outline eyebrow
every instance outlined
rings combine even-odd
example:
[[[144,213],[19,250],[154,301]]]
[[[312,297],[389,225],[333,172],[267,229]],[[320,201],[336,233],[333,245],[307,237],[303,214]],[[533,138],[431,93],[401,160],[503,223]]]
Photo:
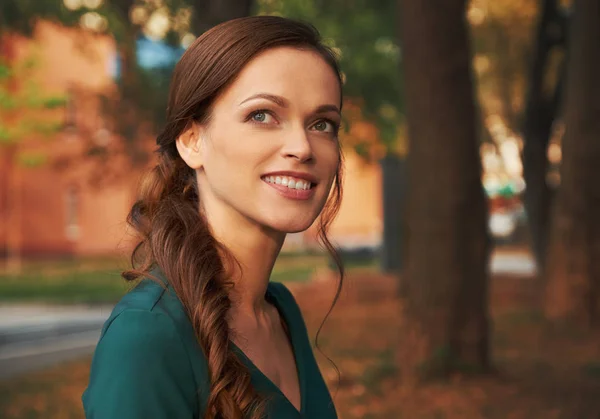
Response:
[[[338,114],[339,115],[341,115],[341,112],[338,106],[332,104],[328,104],[326,105],[322,105],[318,107],[315,111],[315,113],[321,113],[334,112]]]
[[[260,99],[264,99],[270,101],[283,108],[289,108],[289,101],[286,99],[280,96],[267,93],[258,93],[247,98],[241,102],[240,101],[240,106],[245,103],[253,100]],[[318,106],[313,113],[319,113],[334,112],[338,114],[341,114],[339,107],[333,104],[327,104]]]
[[[289,102],[284,98],[276,95],[265,93],[258,93],[247,98],[240,103],[240,105],[241,105],[249,101],[251,101],[257,99],[264,99],[273,102],[279,106],[285,108],[289,107]]]

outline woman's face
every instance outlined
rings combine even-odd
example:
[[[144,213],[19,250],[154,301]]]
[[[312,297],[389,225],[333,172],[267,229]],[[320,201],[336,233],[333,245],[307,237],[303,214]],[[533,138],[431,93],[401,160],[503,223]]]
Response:
[[[206,212],[209,222],[219,219],[227,223],[250,221],[268,229],[287,233],[302,231],[309,228],[321,211],[328,197],[340,160],[337,133],[340,122],[340,85],[335,73],[316,52],[285,47],[264,51],[247,64],[236,79],[214,102],[209,123],[198,128],[200,163],[197,172],[201,204]]]

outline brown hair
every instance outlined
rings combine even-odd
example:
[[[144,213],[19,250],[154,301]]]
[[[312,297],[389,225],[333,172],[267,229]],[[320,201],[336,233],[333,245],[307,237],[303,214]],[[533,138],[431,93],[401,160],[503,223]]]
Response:
[[[227,278],[223,257],[229,257],[227,250],[215,240],[199,210],[200,205],[195,173],[180,157],[176,148],[176,140],[191,121],[207,122],[209,118],[211,106],[217,96],[229,85],[252,58],[265,50],[280,46],[287,46],[315,51],[330,65],[337,75],[342,86],[341,75],[335,56],[322,42],[316,29],[309,25],[288,19],[274,16],[258,16],[230,20],[207,31],[192,44],[175,67],[170,89],[166,125],[157,139],[159,162],[143,181],[139,200],[132,206],[127,222],[140,234],[140,241],[132,253],[132,269],[123,273],[124,278],[131,281],[149,275],[152,268],[157,265],[164,273],[186,310],[208,362],[211,385],[205,418],[260,418],[265,402],[251,384],[249,371],[230,349],[230,331],[225,318],[231,304],[228,293],[233,284]],[[341,199],[341,151],[340,162],[331,193],[318,221],[318,235],[321,243],[333,257],[340,271],[340,279],[334,302],[339,297],[344,269],[335,250],[327,237],[328,227],[338,211]]]

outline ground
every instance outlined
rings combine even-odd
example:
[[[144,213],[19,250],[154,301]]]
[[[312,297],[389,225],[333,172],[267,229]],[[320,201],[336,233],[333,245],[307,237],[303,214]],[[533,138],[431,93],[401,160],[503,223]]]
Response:
[[[121,272],[130,268],[129,261],[124,257],[119,258],[115,257],[99,258],[95,257],[88,259],[80,259],[32,262],[27,263],[22,271],[17,274],[9,274],[0,272],[0,302],[36,302],[65,304],[78,303],[114,303],[131,287],[121,279]],[[316,268],[327,268],[327,257],[321,254],[291,254],[281,254],[274,267],[272,274],[272,280],[276,281],[297,282],[307,282]],[[366,264],[373,266],[374,262],[370,261]]]
[[[404,342],[397,330],[400,319],[399,301],[395,296],[396,278],[376,275],[371,271],[354,270],[347,279],[342,297],[322,331],[319,341],[322,352],[334,362],[341,372],[340,379],[325,356],[317,350],[318,359],[336,402],[340,418],[403,419],[596,419],[600,418],[600,340],[597,336],[572,328],[550,328],[534,308],[536,289],[532,277],[493,277],[491,302],[493,325],[492,356],[497,372],[492,375],[477,377],[463,377],[457,375],[448,380],[415,387],[406,385],[398,375],[398,348]],[[62,419],[83,417],[80,400],[88,377],[89,357],[0,385],[0,417],[7,419],[28,418]],[[306,283],[290,285],[303,311],[313,337],[332,299],[333,285],[327,278]]]

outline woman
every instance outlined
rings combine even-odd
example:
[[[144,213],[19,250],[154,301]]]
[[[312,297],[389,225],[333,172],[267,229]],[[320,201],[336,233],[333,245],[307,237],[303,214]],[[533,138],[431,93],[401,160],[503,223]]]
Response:
[[[142,238],[132,257],[134,269],[123,274],[127,280],[143,279],[117,305],[105,325],[93,360],[89,385],[82,398],[87,418],[336,418],[336,411],[314,358],[300,310],[289,291],[282,285],[268,280],[287,233],[305,231],[319,216],[319,231],[324,245],[335,255],[325,233],[339,206],[341,195],[341,157],[338,133],[341,117],[341,76],[333,53],[322,44],[315,28],[283,18],[262,16],[232,20],[206,31],[185,53],[175,68],[169,98],[166,127],[158,139],[158,164],[143,183],[140,200],[133,206],[128,220]]]

